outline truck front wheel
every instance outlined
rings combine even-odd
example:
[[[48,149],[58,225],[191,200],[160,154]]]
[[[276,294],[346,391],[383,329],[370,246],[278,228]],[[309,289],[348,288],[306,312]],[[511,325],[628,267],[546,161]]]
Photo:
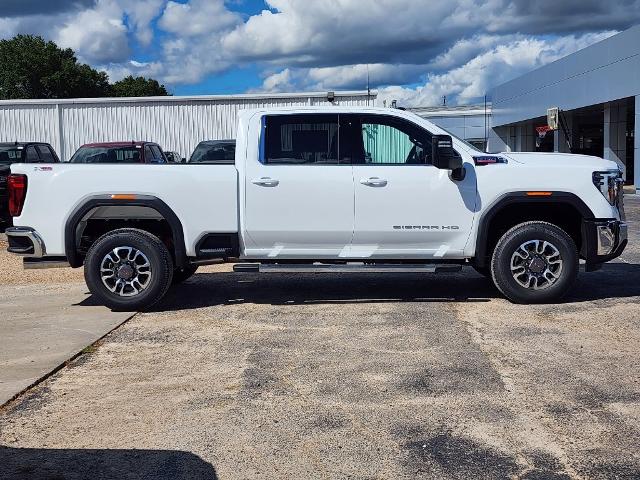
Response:
[[[142,230],[134,229],[119,229],[108,233],[99,238],[91,247],[86,258],[84,268],[85,279],[90,291],[106,306],[117,311],[136,311],[149,308],[161,300],[171,285],[173,272],[173,262],[167,247],[154,235]]]
[[[556,301],[565,295],[576,280],[579,267],[579,259],[575,242],[565,231],[550,223],[538,221],[522,223],[512,228],[500,238],[493,253],[491,264],[491,275],[496,286],[504,296],[514,303],[543,303]]]

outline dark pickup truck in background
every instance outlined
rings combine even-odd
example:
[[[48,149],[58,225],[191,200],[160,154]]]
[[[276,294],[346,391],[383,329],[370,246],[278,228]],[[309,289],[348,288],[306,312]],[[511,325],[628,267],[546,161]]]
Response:
[[[0,228],[4,229],[4,227],[11,225],[11,216],[9,210],[9,202],[7,184],[11,164],[16,163],[58,163],[59,159],[54,149],[48,143],[34,142],[12,142],[10,143],[0,143]]]

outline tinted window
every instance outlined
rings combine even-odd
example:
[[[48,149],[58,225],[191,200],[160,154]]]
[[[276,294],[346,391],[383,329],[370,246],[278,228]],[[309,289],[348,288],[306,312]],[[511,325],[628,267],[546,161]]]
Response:
[[[29,163],[36,163],[40,162],[39,156],[38,155],[34,146],[28,146],[26,150],[26,162]]]
[[[228,164],[233,164],[235,161],[235,143],[229,142],[201,142],[194,151],[188,163]]]
[[[323,115],[292,115],[270,116],[265,118],[264,147],[264,162],[268,164],[339,164],[339,140],[338,115],[325,114]]]
[[[150,162],[154,157],[153,153],[149,145],[145,145],[144,148],[144,152],[145,162]]]
[[[0,163],[5,165],[14,163],[21,162],[22,154],[22,150],[15,147],[0,147]]]
[[[53,155],[48,146],[40,145],[37,148],[41,161],[45,163],[54,163],[55,159]]]
[[[81,147],[73,156],[70,160],[70,163],[140,163],[140,150],[134,146],[128,147],[118,147],[114,148],[98,147]]]
[[[361,134],[363,146],[363,155],[357,157],[356,163],[373,164],[401,164],[418,165],[430,163],[431,145],[431,134],[410,122],[393,117],[381,115],[366,115],[361,117]]]
[[[162,162],[166,162],[166,160],[160,148],[156,145],[150,145],[151,150],[153,154],[153,158]],[[147,161],[151,160],[148,157]]]

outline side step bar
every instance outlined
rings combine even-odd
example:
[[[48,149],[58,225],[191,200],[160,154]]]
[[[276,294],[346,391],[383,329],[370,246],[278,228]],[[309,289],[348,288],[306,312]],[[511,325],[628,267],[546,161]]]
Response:
[[[462,266],[455,264],[364,264],[358,263],[336,264],[271,264],[249,263],[234,264],[234,272],[249,273],[320,273],[324,272],[329,273],[453,273],[461,271]]]
[[[44,257],[40,258],[23,258],[23,269],[38,269],[59,268],[63,268],[70,267],[66,257]]]

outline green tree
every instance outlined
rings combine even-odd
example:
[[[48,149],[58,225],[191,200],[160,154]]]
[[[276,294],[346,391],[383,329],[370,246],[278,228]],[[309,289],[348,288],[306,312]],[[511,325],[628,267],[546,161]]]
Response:
[[[18,35],[10,40],[0,40],[0,99],[76,98],[83,97],[103,97],[111,93],[107,73],[97,71],[89,66],[78,62],[72,49],[60,49],[54,42],[46,41],[41,37],[29,35]]]
[[[156,96],[167,96],[169,94],[164,85],[159,84],[159,82],[153,79],[148,79],[142,76],[134,77],[130,75],[116,82],[112,85],[112,95],[116,97],[133,97]]]
[[[107,73],[96,70],[85,64],[79,63],[72,49],[61,49],[54,42],[46,41],[41,37],[30,35],[18,35],[8,40],[0,40],[0,99],[41,99],[64,98],[95,98],[113,96],[164,96],[169,94],[164,86],[152,79],[129,76],[111,85]]]

